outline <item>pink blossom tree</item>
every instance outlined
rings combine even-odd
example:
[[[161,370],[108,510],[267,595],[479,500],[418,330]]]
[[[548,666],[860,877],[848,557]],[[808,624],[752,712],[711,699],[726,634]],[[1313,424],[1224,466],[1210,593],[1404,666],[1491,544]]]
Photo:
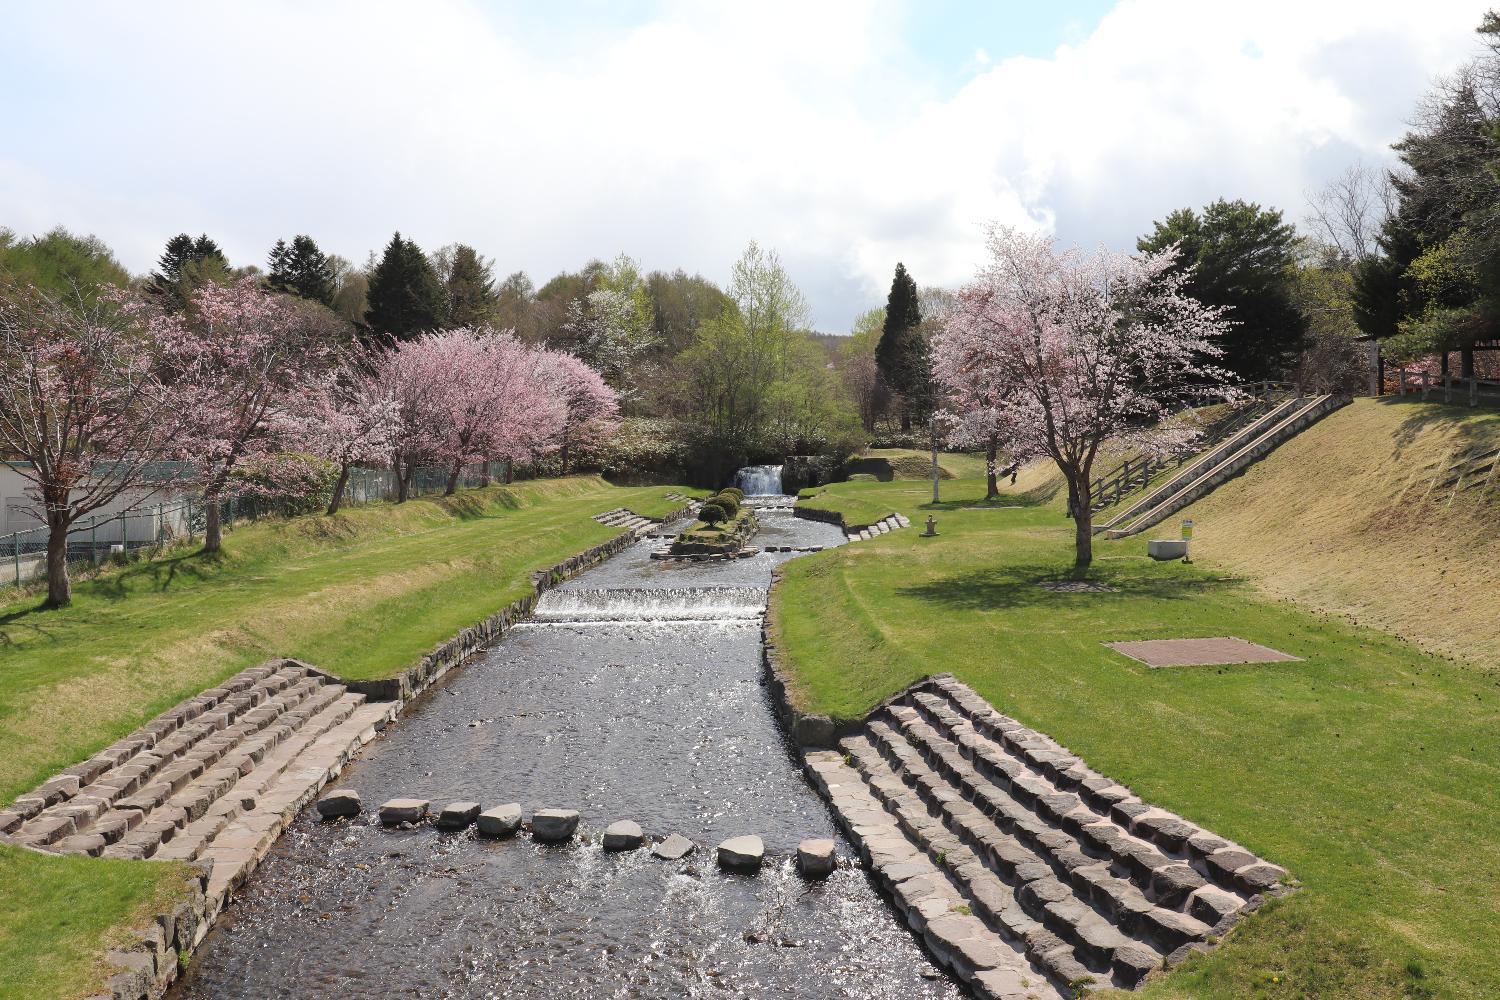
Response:
[[[1186,274],[1171,272],[1176,250],[1130,256],[1104,250],[1085,256],[1073,251],[1058,253],[1052,239],[994,226],[986,239],[991,259],[962,291],[940,337],[946,380],[975,388],[959,396],[969,409],[994,409],[978,421],[1004,427],[1014,450],[1022,455],[1049,456],[1067,482],[1069,511],[1075,522],[1075,563],[1082,569],[1092,562],[1092,530],[1089,491],[1093,462],[1106,440],[1128,441],[1147,448],[1180,448],[1195,431],[1188,424],[1161,421],[1174,409],[1210,398],[1225,399],[1227,373],[1212,363],[1221,353],[1214,340],[1227,328],[1221,311],[1201,304],[1183,291]]]
[[[541,354],[538,361],[541,377],[554,396],[564,403],[564,415],[559,434],[559,450],[562,474],[568,473],[570,453],[573,449],[591,447],[614,433],[619,425],[619,397],[599,373],[577,357],[563,352],[548,351]]]
[[[14,468],[32,484],[26,496],[48,528],[46,560],[48,591],[44,607],[57,608],[71,603],[71,585],[66,562],[68,533],[75,520],[124,497],[136,504],[176,482],[176,473],[162,462],[171,456],[185,414],[179,396],[159,376],[162,363],[171,356],[175,320],[155,313],[140,300],[123,292],[55,297],[29,286],[0,286],[0,450],[25,460]]]
[[[407,499],[409,478],[418,463],[439,463],[450,471],[446,493],[455,493],[464,464],[501,458],[512,466],[519,461],[532,461],[557,447],[566,419],[567,403],[543,376],[540,354],[511,335],[487,330],[455,329],[427,335],[396,345],[383,360],[380,379],[386,391],[397,404],[400,428],[396,436],[395,462],[400,478],[399,501]]]
[[[246,458],[272,455],[282,447],[277,431],[285,417],[299,413],[318,395],[336,356],[332,345],[294,300],[264,292],[252,278],[226,285],[207,283],[195,292],[173,348],[188,364],[175,386],[189,416],[181,447],[193,466],[205,500],[206,516],[204,552],[217,552],[222,544],[220,502],[233,493],[232,474]]]
[[[339,510],[352,467],[361,462],[383,462],[390,456],[400,430],[399,408],[395,399],[384,390],[378,378],[381,354],[360,345],[344,350],[335,369],[326,375],[308,394],[304,408],[283,417],[280,435],[301,449],[339,464],[339,474],[326,512],[331,516]]]

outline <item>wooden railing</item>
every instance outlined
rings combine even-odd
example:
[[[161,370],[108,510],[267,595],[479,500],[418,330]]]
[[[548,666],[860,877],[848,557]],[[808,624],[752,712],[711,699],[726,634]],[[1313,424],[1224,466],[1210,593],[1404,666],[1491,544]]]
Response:
[[[1439,380],[1423,369],[1418,383],[1412,386],[1410,391],[1420,391],[1422,400],[1428,400],[1431,393],[1440,392],[1444,403],[1454,403],[1456,394],[1470,406],[1477,406],[1480,401],[1500,401],[1500,381],[1471,378],[1454,378],[1450,371]],[[1403,397],[1409,391],[1406,382],[1406,371],[1403,367],[1401,371],[1401,390]]]

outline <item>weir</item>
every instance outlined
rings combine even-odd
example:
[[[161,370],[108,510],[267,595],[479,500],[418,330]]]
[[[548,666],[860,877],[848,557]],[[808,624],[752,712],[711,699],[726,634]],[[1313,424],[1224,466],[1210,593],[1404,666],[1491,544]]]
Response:
[[[794,554],[765,552],[731,562],[664,565],[649,558],[654,541],[645,540],[545,594],[533,617],[417,702],[338,781],[369,804],[412,795],[434,802],[520,803],[526,814],[549,807],[578,810],[582,837],[570,846],[543,846],[526,837],[496,841],[424,826],[405,831],[381,827],[372,807],[354,819],[321,824],[308,809],[285,834],[206,941],[173,994],[182,1000],[233,1000],[310,996],[544,997],[590,995],[661,999],[689,996],[959,998],[963,990],[935,967],[862,868],[848,864],[854,852],[787,750],[762,682],[762,618],[773,569]],[[618,820],[634,820],[652,841],[677,833],[701,847],[678,863],[645,852],[605,853],[598,834]],[[840,529],[771,509],[763,515],[763,536],[779,545],[838,545]],[[767,863],[753,879],[719,871],[709,845],[747,833],[764,839]],[[832,838],[844,863],[823,882],[809,883],[796,873],[792,856],[804,838]]]
[[[741,468],[736,473],[735,484],[747,497],[756,496],[777,496],[783,494],[782,465],[760,465]]]

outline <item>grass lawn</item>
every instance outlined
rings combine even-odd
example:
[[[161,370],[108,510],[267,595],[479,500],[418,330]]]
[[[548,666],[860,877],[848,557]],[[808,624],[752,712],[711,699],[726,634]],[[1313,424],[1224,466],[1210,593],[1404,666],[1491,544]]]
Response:
[[[39,612],[35,595],[0,607],[0,800],[7,801],[132,730],[162,710],[267,657],[293,656],[350,678],[382,677],[404,669],[441,641],[529,591],[530,573],[620,533],[590,517],[620,506],[655,517],[677,506],[664,487],[614,488],[595,477],[572,477],[466,491],[453,498],[422,498],[400,506],[381,504],[324,516],[242,525],[226,535],[223,553],[210,559],[189,549],[106,573],[77,585],[70,609]],[[0,847],[0,953],[0,998],[73,998],[97,988],[88,943],[97,944],[101,929],[126,923],[160,888],[166,866],[47,857]],[[69,898],[95,901],[72,912],[58,902]]]
[[[1120,588],[1118,593],[1050,593],[1035,582],[1071,576],[1071,524],[1047,494],[1045,473],[1032,471],[1018,486],[1033,502],[1020,509],[961,510],[985,492],[982,478],[943,483],[944,504],[933,509],[926,483],[840,483],[818,497],[821,506],[900,510],[914,521],[937,514],[939,538],[905,530],[789,563],[773,598],[774,622],[804,709],[854,717],[925,674],[951,670],[1005,712],[1049,734],[1143,796],[1284,865],[1305,884],[1303,891],[1248,920],[1222,948],[1147,990],[1149,998],[1478,998],[1500,996],[1500,951],[1493,947],[1500,916],[1500,832],[1490,821],[1500,807],[1500,677],[1428,654],[1401,639],[1267,595],[1250,577],[1251,559],[1235,574],[1201,557],[1196,565],[1149,561],[1145,537],[1098,543],[1092,576]],[[1236,635],[1305,658],[1304,662],[1153,671],[1100,645],[1107,640]],[[1304,490],[1325,485],[1318,467],[1303,467]]]

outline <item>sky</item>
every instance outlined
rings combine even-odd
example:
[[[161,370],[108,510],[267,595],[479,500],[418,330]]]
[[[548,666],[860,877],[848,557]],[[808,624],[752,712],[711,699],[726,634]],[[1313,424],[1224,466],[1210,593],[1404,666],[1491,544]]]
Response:
[[[307,232],[327,251],[361,263],[397,230],[428,249],[464,241],[494,260],[497,276],[524,269],[539,286],[555,273],[627,252],[648,269],[684,269],[722,283],[750,239],[777,250],[809,300],[819,330],[846,333],[858,313],[883,302],[897,260],[922,284],[958,286],[981,264],[984,225],[998,223],[1051,231],[1065,245],[1131,247],[1156,218],[1221,197],[1251,199],[1301,221],[1309,194],[1354,162],[1382,165],[1430,81],[1473,56],[1484,3],[1403,0],[1140,0],[1057,2],[922,0],[716,2],[263,0],[254,3],[80,2],[36,4],[0,0],[0,225],[27,235],[59,226],[102,237],[133,272],[149,271],[168,237],[183,231],[214,236],[235,265],[262,264],[274,240]]]

